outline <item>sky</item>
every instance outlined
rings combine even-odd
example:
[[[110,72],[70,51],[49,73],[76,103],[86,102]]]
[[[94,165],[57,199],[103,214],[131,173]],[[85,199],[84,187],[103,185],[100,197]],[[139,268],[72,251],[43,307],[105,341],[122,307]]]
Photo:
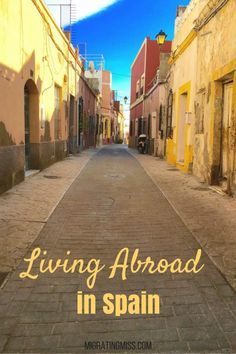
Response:
[[[174,23],[177,5],[187,5],[190,0],[147,0],[143,1],[137,0],[72,0],[76,5],[75,18],[75,22],[72,26],[72,42],[75,47],[79,45],[81,53],[84,53],[86,43],[87,54],[103,54],[105,61],[105,69],[112,71],[112,85],[114,90],[117,90],[118,97],[121,101],[124,96],[130,97],[130,67],[145,37],[150,36],[152,40],[161,29],[167,34],[167,40],[173,39]],[[65,3],[70,0],[46,0],[46,2],[53,3]],[[56,6],[54,10],[56,16]]]

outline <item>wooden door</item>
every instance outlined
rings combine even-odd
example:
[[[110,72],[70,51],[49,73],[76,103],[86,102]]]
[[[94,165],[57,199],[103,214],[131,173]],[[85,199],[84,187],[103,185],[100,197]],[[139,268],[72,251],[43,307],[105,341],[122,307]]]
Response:
[[[232,101],[233,83],[231,82],[223,85],[223,107],[222,128],[222,148],[221,159],[222,157],[221,166],[221,172],[222,178],[226,179],[228,175],[229,163],[229,144],[230,126],[232,110]]]

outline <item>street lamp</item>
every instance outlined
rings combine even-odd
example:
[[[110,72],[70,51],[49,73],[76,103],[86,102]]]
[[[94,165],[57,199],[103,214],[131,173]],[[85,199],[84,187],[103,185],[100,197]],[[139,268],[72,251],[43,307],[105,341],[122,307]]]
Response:
[[[124,103],[126,104],[128,100],[128,97],[126,95],[124,98]]]
[[[158,44],[160,45],[164,44],[165,40],[167,36],[165,32],[161,30],[160,31],[156,36],[155,38],[156,38]]]

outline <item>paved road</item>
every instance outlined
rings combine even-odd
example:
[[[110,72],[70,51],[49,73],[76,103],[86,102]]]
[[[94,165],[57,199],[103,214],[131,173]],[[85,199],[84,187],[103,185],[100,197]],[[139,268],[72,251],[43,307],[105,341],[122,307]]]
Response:
[[[178,351],[182,353],[191,352],[236,352],[236,323],[234,315],[236,300],[235,293],[230,287],[207,256],[203,254],[202,261],[206,267],[198,274],[172,274],[168,273],[151,275],[137,273],[133,275],[128,272],[128,280],[122,282],[118,276],[115,280],[107,280],[108,267],[102,271],[92,292],[97,295],[98,311],[97,315],[81,316],[76,315],[76,294],[78,290],[87,291],[86,275],[58,273],[52,275],[45,274],[36,280],[19,279],[19,275],[26,267],[23,261],[0,292],[0,352],[67,353],[78,353],[89,352],[84,349],[84,341],[121,341],[152,342],[152,353]],[[71,258],[99,258],[107,265],[111,265],[118,251],[125,246],[132,251],[139,247],[141,257],[150,256],[154,259],[166,258],[170,261],[177,257],[186,260],[194,256],[199,245],[157,187],[134,158],[122,147],[106,147],[98,152],[90,161],[69,189],[47,222],[31,248],[40,247],[48,252],[51,259],[63,258],[67,251],[71,250]],[[107,292],[116,293],[135,293],[140,294],[141,290],[160,294],[161,304],[159,315],[125,315],[119,318],[104,314],[100,311],[102,304],[102,294]],[[146,351],[135,350],[134,353]]]
[[[97,151],[90,149],[78,155],[69,157],[50,166],[32,177],[28,177],[21,183],[15,186],[0,196],[0,284],[4,275],[16,268],[26,251],[37,237],[53,211],[67,190],[92,156]]]
[[[169,164],[164,160],[148,155],[138,154],[136,150],[132,149],[130,151],[140,163],[148,174],[170,202],[207,253],[212,261],[224,275],[234,289],[236,290],[236,195],[230,197],[225,194],[222,195],[215,191],[216,186],[210,186],[194,176],[193,175],[184,173]]]

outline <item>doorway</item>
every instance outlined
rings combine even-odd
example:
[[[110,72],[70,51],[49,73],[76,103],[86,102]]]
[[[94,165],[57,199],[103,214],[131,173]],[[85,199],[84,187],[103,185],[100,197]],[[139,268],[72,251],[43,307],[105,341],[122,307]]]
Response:
[[[177,162],[180,164],[184,164],[185,144],[185,116],[187,108],[187,93],[184,93],[180,95],[179,107],[179,111],[178,130],[178,141],[177,158]]]
[[[39,100],[38,91],[36,86],[33,80],[29,79],[26,83],[24,87],[24,124],[25,156],[25,171],[32,169],[38,169],[38,161],[37,150],[33,147],[39,143]]]
[[[74,96],[70,95],[70,104],[69,121],[69,154],[73,154],[75,152],[74,141],[74,116],[75,100]]]
[[[83,124],[83,96],[79,97],[78,110],[78,125],[77,123],[78,130],[77,135],[78,133],[78,147],[82,149],[82,140]]]
[[[233,82],[228,82],[223,85],[223,101],[222,120],[221,141],[221,175],[221,180],[226,181],[228,177],[229,173],[230,166],[229,165],[229,144],[230,130],[230,126],[232,111],[232,102],[233,86]]]
[[[30,153],[30,103],[29,105],[30,99],[30,95],[29,90],[25,85],[24,92],[24,114],[25,132],[25,169],[26,171],[29,170],[29,165],[30,165],[29,161]]]

